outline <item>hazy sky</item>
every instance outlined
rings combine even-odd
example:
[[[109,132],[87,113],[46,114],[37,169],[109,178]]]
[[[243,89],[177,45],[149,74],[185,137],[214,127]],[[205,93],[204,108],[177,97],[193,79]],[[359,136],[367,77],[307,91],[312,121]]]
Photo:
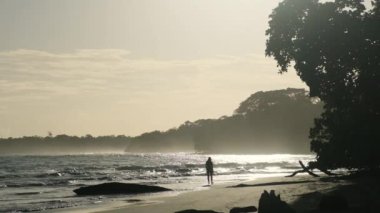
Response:
[[[202,118],[217,118],[223,115],[230,115],[240,102],[256,91],[305,86],[293,72],[282,75],[277,74],[276,62],[264,55],[268,15],[280,0],[62,0],[0,0],[0,137],[31,135],[45,136],[49,130],[54,134],[99,135],[121,134],[134,135],[157,129],[164,130],[177,126],[187,120],[193,121]]]

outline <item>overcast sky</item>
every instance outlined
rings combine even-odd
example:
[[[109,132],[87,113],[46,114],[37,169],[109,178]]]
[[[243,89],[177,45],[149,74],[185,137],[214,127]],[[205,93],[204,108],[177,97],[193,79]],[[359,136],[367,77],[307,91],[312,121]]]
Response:
[[[282,75],[277,74],[276,62],[271,58],[265,58],[265,32],[270,12],[278,4],[278,0],[67,0],[36,0],[32,1],[16,0],[0,0],[0,137],[32,135],[46,136],[49,130],[54,134],[85,135],[110,135],[114,134],[137,135],[147,131],[164,130],[175,127],[188,120],[192,121],[202,118],[217,118],[224,115],[231,115],[241,102],[253,93],[262,90],[283,89],[289,87],[306,87],[293,72]]]

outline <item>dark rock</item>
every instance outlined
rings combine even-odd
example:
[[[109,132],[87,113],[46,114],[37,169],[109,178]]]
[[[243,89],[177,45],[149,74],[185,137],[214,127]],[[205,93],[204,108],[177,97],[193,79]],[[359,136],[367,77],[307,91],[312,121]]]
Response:
[[[259,200],[259,206],[258,213],[295,213],[295,211],[285,202],[281,200],[280,195],[276,196],[274,190],[271,190],[269,194],[265,189]]]
[[[254,206],[248,206],[246,207],[235,207],[230,210],[230,213],[244,213],[253,212],[257,212],[257,208]]]
[[[323,195],[320,202],[319,207],[320,210],[325,211],[343,211],[348,210],[348,203],[345,197],[340,195]]]
[[[100,195],[121,194],[129,194],[148,193],[159,192],[170,191],[172,190],[162,187],[156,186],[142,185],[138,184],[124,183],[112,182],[110,183],[105,183],[97,185],[87,186],[76,189],[73,191],[78,195]]]
[[[212,210],[199,210],[193,209],[190,209],[186,210],[177,211],[174,213],[220,213]]]
[[[193,170],[186,168],[180,168],[175,170],[177,171],[175,172],[180,173],[185,173],[190,172]]]
[[[134,203],[144,201],[140,199],[127,199],[129,200],[125,200],[129,203]]]

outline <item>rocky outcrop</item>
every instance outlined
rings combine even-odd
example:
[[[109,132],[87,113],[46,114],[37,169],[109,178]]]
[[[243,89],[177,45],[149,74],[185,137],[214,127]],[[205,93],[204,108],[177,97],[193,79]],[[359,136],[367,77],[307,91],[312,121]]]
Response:
[[[275,194],[274,190],[271,190],[269,194],[266,190],[263,192],[259,200],[259,204],[258,213],[295,213],[295,212],[286,202],[281,200],[280,195],[275,195]]]
[[[235,207],[230,210],[230,213],[242,213],[257,212],[257,208],[254,206],[249,206],[245,207]]]
[[[338,195],[323,195],[320,202],[319,207],[320,210],[323,211],[343,211],[348,210],[348,204],[347,200],[344,196]]]
[[[121,194],[130,194],[149,193],[169,191],[171,191],[172,190],[167,188],[156,186],[145,185],[126,183],[113,182],[109,183],[105,183],[96,185],[81,187],[73,191],[78,195],[100,195]]]

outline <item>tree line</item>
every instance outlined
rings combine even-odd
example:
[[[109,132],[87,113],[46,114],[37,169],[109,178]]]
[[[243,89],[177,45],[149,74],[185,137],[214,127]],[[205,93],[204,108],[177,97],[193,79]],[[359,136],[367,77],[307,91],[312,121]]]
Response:
[[[338,0],[330,1],[308,0],[283,0],[273,11],[270,17],[269,28],[266,32],[268,37],[267,42],[266,55],[274,57],[280,69],[280,73],[288,71],[289,67],[294,67],[298,75],[310,88],[310,96],[319,98],[325,103],[321,117],[315,120],[314,125],[310,132],[311,146],[312,151],[316,153],[318,167],[333,169],[338,168],[373,170],[380,170],[380,29],[380,0],[371,0],[371,6],[366,7],[365,1],[357,0]]]

